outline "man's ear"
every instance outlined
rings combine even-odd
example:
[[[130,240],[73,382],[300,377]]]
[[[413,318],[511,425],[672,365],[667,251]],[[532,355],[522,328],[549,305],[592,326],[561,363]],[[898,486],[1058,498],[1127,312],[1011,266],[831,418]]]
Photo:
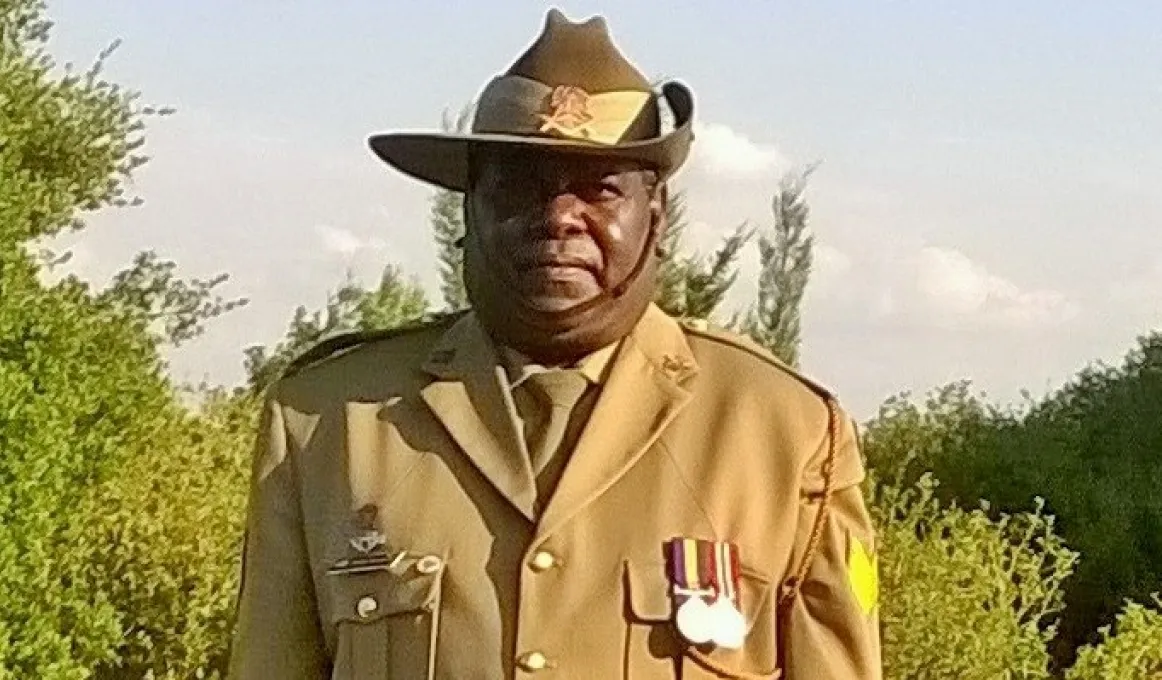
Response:
[[[659,182],[652,188],[650,203],[652,226],[657,235],[659,242],[669,226],[667,217],[668,217],[669,188],[667,182]]]

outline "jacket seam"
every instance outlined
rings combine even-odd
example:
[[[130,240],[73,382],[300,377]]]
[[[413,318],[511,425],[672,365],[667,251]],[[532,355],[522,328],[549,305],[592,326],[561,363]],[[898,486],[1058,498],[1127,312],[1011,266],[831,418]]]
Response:
[[[716,539],[720,537],[720,529],[719,525],[711,515],[692,484],[691,484],[673,452],[666,442],[664,437],[660,437],[657,441],[663,450],[675,469],[679,479],[690,495],[703,517],[710,525],[715,535]]]

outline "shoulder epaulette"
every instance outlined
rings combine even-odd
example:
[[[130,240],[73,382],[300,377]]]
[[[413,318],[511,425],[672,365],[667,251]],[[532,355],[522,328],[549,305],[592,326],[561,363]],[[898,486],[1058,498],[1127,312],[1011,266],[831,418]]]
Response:
[[[293,359],[282,373],[282,377],[289,377],[309,367],[331,358],[336,357],[366,344],[401,336],[452,321],[460,317],[464,312],[440,313],[426,315],[414,322],[391,328],[345,332],[322,339]]]
[[[834,392],[819,382],[810,378],[780,359],[768,349],[744,334],[737,333],[711,323],[703,319],[689,318],[679,320],[680,325],[691,334],[741,350],[781,370],[797,380],[826,401],[836,400]]]
[[[841,421],[838,404],[832,391],[804,375],[781,360],[765,347],[748,337],[697,319],[679,321],[689,333],[741,350],[779,369],[797,380],[822,398],[827,410],[826,454],[821,464],[821,473],[823,484],[821,491],[812,495],[818,506],[806,546],[795,570],[780,585],[777,602],[780,609],[787,609],[801,593],[801,585],[805,582],[818,551],[824,527],[831,510],[831,502],[834,491],[834,478]]]

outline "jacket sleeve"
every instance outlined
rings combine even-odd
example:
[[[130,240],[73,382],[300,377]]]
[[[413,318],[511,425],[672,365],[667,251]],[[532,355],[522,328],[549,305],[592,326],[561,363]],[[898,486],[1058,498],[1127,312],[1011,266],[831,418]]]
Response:
[[[313,585],[303,532],[296,469],[290,451],[281,404],[269,397],[265,402],[258,432],[248,503],[240,587],[228,674],[229,680],[316,680],[331,676],[323,636],[319,625]]]
[[[806,469],[796,541],[797,566],[801,565],[800,579],[781,609],[781,628],[784,680],[881,680],[883,674],[878,599],[877,537],[860,485],[865,475],[854,424],[836,409],[831,413],[837,422],[834,450],[827,443]],[[833,484],[822,522],[817,524],[829,454],[833,453],[830,475]],[[807,556],[812,534],[818,534],[813,553]]]

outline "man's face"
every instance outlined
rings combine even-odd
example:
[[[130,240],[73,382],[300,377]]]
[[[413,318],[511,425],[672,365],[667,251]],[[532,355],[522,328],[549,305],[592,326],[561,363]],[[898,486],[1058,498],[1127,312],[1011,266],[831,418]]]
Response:
[[[629,164],[597,158],[544,154],[514,153],[490,158],[479,166],[474,185],[468,196],[469,235],[466,267],[467,281],[477,307],[507,305],[505,324],[524,322],[549,334],[594,336],[593,340],[613,341],[611,323],[623,328],[629,317],[639,315],[653,292],[651,235],[663,226],[664,197],[651,172]],[[599,305],[589,317],[564,321],[562,314],[626,282],[643,257],[651,262],[640,283],[635,280],[627,294]],[[500,317],[503,310],[483,310]]]

